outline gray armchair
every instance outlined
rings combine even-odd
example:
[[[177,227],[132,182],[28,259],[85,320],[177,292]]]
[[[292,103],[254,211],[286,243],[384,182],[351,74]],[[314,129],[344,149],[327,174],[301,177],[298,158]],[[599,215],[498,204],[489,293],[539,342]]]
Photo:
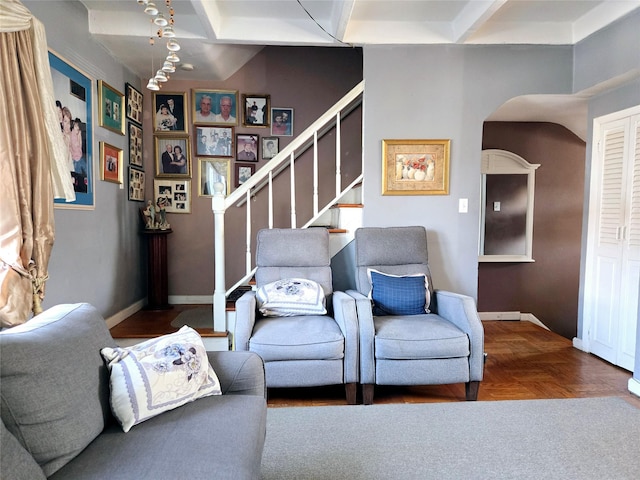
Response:
[[[257,269],[255,276],[257,289],[282,279],[297,278],[311,280],[321,285],[325,295],[327,313],[322,315],[264,316],[260,311],[255,291],[248,291],[236,301],[235,350],[248,350],[259,354],[264,360],[267,387],[297,387],[345,384],[347,404],[355,404],[358,379],[358,336],[355,300],[344,292],[333,291],[329,247],[329,233],[323,228],[304,229],[261,229],[257,235],[256,258]]]
[[[360,228],[355,232],[356,290],[346,292],[356,299],[360,340],[360,380],[363,386],[363,404],[373,404],[374,385],[417,385],[466,383],[466,400],[476,400],[484,366],[484,331],[472,297],[443,291],[433,291],[428,263],[426,231],[424,227],[390,227],[386,228]],[[431,296],[430,313],[425,313],[424,302],[408,314],[397,308],[406,308],[400,303],[427,293]],[[390,296],[389,306],[378,296],[378,303],[369,298],[372,287],[372,277],[377,288],[375,296],[391,292],[396,288],[396,296]],[[428,281],[428,289],[424,284],[424,277],[405,278],[404,275],[425,274]],[[409,295],[406,282],[410,282],[416,293]],[[379,272],[371,274],[369,268]]]

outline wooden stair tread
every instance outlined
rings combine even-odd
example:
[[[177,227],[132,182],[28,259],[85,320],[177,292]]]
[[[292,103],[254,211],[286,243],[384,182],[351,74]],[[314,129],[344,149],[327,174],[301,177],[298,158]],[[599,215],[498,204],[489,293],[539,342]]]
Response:
[[[347,229],[337,228],[328,228],[329,233],[347,233],[348,230]]]
[[[330,208],[364,208],[364,205],[359,203],[339,203],[334,205]]]

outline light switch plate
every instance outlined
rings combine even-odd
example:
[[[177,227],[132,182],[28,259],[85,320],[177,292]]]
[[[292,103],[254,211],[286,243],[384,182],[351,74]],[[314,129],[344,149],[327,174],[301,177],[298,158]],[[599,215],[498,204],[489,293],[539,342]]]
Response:
[[[459,213],[467,213],[468,211],[468,199],[466,198],[460,198],[459,201]]]

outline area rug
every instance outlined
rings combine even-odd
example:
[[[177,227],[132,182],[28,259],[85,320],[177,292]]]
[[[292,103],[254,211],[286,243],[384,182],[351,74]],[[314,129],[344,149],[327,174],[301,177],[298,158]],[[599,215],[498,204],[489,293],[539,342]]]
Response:
[[[640,479],[640,410],[620,398],[606,398],[412,404],[386,404],[366,406],[270,407],[267,414],[267,433],[262,464],[262,480],[296,480],[455,479]]]
[[[213,328],[213,307],[210,305],[206,307],[196,307],[182,312],[171,322],[171,326],[178,328],[187,325],[195,329],[200,328]]]

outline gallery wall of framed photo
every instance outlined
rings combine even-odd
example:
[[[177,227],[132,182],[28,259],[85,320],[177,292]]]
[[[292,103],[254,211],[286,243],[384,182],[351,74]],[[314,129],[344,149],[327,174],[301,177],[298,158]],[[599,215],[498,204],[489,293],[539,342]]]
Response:
[[[150,117],[153,145],[144,145],[143,120],[145,116],[144,94],[132,84],[125,83],[123,93],[102,80],[97,80],[98,126],[127,137],[128,161],[126,151],[106,142],[100,142],[98,162],[101,180],[126,185],[129,201],[145,202],[147,187],[144,152],[152,152],[152,158],[146,162],[147,169],[152,168],[153,184],[153,204],[164,204],[167,213],[191,213],[192,196],[212,197],[214,183],[223,183],[225,196],[246,182],[258,170],[260,161],[269,161],[280,152],[280,137],[293,136],[294,108],[284,107],[272,107],[270,93],[241,93],[237,90],[192,88],[187,91],[158,91],[149,93],[151,112],[147,112],[147,122]],[[71,68],[71,81],[78,75],[80,81],[82,77]],[[51,65],[57,67],[55,56]],[[88,84],[84,91],[91,91]]]

